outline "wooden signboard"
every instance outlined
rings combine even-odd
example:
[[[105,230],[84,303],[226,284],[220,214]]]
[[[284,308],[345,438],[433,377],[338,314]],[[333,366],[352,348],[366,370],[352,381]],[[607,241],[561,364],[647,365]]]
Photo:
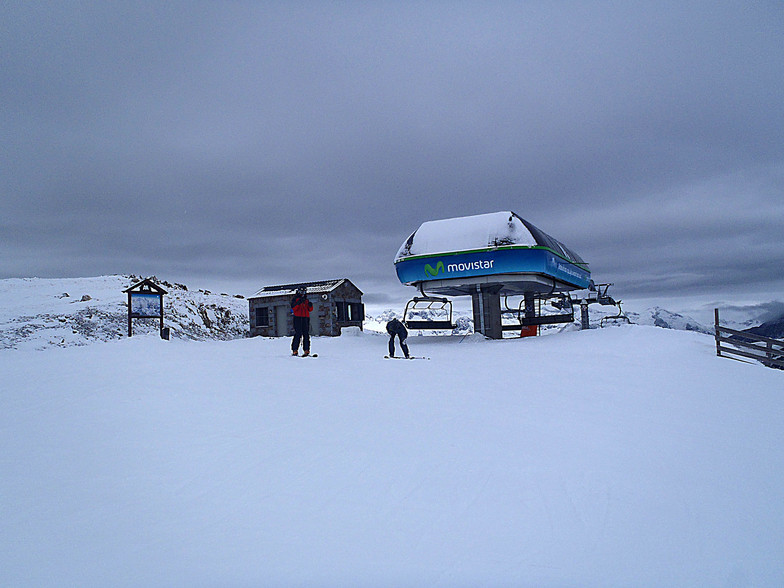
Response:
[[[132,337],[132,331],[133,319],[148,319],[150,318],[159,319],[160,323],[160,328],[162,337],[164,336],[163,301],[163,296],[168,292],[156,284],[149,279],[146,279],[122,291],[128,295],[128,336]]]

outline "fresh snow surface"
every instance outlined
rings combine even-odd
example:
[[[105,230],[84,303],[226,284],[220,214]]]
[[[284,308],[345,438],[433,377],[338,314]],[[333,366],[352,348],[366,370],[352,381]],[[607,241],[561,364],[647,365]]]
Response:
[[[0,397],[0,586],[539,586],[784,586],[784,372],[716,357],[713,339],[703,334],[635,325],[493,342],[479,337],[410,337],[411,351],[431,361],[384,361],[387,337],[353,329],[336,339],[314,338],[315,360],[290,357],[288,338],[198,342],[146,335],[78,347],[0,350],[3,393]]]
[[[522,222],[509,211],[499,212],[425,222],[417,230],[410,249],[404,242],[396,256],[396,260],[410,256],[479,249],[491,247],[497,242],[530,246],[537,244],[534,238]]]

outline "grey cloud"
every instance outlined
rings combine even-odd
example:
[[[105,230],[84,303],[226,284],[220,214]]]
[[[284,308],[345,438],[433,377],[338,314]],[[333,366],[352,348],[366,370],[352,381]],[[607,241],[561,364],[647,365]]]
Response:
[[[0,231],[9,254],[0,265],[0,276],[67,275],[130,271],[166,276],[167,271],[219,280],[284,281],[349,274],[383,290],[398,291],[391,260],[402,240],[424,220],[511,208],[572,247],[590,262],[596,277],[644,295],[765,283],[770,289],[784,285],[780,269],[784,151],[784,61],[780,49],[784,11],[778,3],[575,3],[345,4],[323,3],[9,3],[0,6],[4,58],[0,194]]]

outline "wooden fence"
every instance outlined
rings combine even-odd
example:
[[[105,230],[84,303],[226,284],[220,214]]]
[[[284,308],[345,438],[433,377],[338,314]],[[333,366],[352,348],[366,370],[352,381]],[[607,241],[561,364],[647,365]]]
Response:
[[[756,360],[769,367],[784,369],[784,341],[719,326],[719,310],[715,308],[715,336],[717,356],[739,356]]]

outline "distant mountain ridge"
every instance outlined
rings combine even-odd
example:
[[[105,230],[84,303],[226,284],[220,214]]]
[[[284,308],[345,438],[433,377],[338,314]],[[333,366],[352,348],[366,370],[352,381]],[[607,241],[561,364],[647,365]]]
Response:
[[[768,321],[759,326],[748,328],[743,331],[766,337],[777,339],[784,339],[784,316]]]
[[[641,324],[654,326],[667,329],[693,331],[708,334],[712,334],[714,330],[712,326],[707,326],[702,324],[691,317],[667,310],[657,306],[640,313],[628,312],[627,315],[634,324]]]

